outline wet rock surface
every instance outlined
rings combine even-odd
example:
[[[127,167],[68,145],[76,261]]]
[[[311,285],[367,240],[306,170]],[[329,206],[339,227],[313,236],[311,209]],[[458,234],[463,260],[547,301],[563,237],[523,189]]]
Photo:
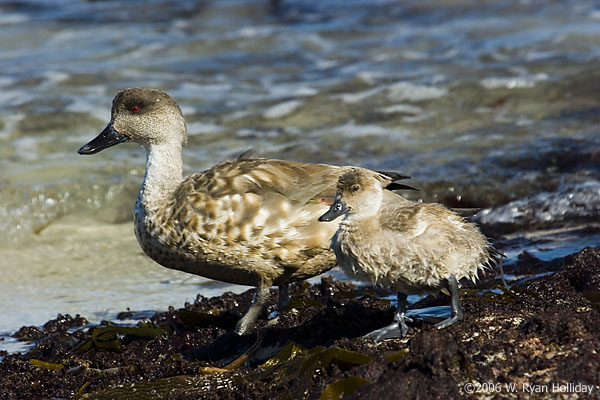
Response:
[[[198,297],[194,303],[149,317],[131,310],[121,313],[122,323],[106,322],[91,327],[83,317],[60,316],[41,327],[23,327],[14,336],[22,340],[36,343],[26,354],[5,354],[0,364],[0,398],[76,398],[99,399],[123,398],[216,399],[330,399],[343,397],[357,399],[502,398],[530,398],[532,394],[544,398],[600,398],[600,257],[600,248],[587,248],[576,254],[548,263],[523,255],[522,262],[539,271],[557,271],[538,278],[518,281],[509,289],[493,289],[500,281],[492,276],[460,290],[466,319],[443,330],[436,330],[430,322],[417,319],[412,323],[407,337],[375,343],[360,336],[391,322],[394,308],[384,298],[388,291],[325,279],[318,285],[298,284],[292,287],[291,307],[270,324],[266,316],[276,309],[276,290],[260,321],[260,328],[243,337],[231,333],[236,321],[250,304],[254,290],[238,295],[229,293],[213,298]],[[419,308],[449,304],[449,296],[441,294],[423,299],[410,308]]]

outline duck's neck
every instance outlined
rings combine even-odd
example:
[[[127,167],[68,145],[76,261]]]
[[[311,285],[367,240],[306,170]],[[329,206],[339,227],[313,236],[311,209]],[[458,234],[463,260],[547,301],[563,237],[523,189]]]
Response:
[[[369,200],[368,204],[364,204],[347,213],[339,226],[344,226],[344,228],[348,230],[361,229],[366,229],[365,227],[377,226],[378,221],[378,217],[382,203],[381,196],[374,196],[374,198]]]
[[[181,145],[176,144],[150,145],[146,147],[146,167],[144,180],[139,193],[138,200],[138,204],[145,207],[154,204],[159,203],[175,190],[175,188],[183,181],[182,170],[182,157],[181,153],[182,149]]]

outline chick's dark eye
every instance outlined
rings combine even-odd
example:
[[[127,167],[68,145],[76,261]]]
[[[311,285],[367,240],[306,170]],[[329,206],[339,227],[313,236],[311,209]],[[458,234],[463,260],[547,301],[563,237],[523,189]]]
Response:
[[[352,188],[352,192],[355,192],[359,190],[360,188],[360,186],[358,185],[353,185]]]
[[[137,106],[132,106],[130,109],[131,112],[135,113],[139,111],[141,109]]]

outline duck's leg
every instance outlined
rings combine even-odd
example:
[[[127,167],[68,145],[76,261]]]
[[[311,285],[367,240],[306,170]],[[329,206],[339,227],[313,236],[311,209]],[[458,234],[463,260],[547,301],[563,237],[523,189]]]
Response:
[[[270,313],[268,317],[269,320],[268,325],[269,326],[275,325],[278,321],[278,319],[281,314],[289,304],[290,300],[289,299],[289,284],[283,284],[278,286],[279,291],[278,298],[278,310]]]
[[[407,300],[407,295],[398,291],[397,296],[398,304],[397,311],[391,324],[385,327],[375,330],[363,336],[366,338],[371,338],[377,342],[384,339],[396,338],[405,336],[408,332],[408,328],[405,321],[411,321],[413,320],[405,315]]]
[[[454,275],[450,275],[450,276],[447,280],[447,288],[451,295],[451,316],[445,320],[440,322],[435,325],[436,328],[441,329],[449,326],[459,321],[463,318],[463,312],[459,297],[459,292],[458,283]]]
[[[270,286],[262,286],[257,288],[257,292],[254,297],[253,301],[245,315],[238,321],[235,331],[238,335],[242,335],[246,333],[248,329],[252,327],[256,321],[265,303],[269,300],[270,294]]]
[[[289,285],[287,284],[283,284],[278,286],[279,291],[278,298],[278,312],[280,315],[289,304],[290,300],[289,295]]]

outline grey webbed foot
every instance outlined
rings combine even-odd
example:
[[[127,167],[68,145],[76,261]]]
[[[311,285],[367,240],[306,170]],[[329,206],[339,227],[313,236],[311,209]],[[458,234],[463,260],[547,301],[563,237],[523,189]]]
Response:
[[[375,330],[363,336],[363,337],[372,339],[376,342],[386,339],[399,338],[406,336],[408,332],[408,327],[405,321],[412,322],[412,318],[406,317],[403,312],[401,316],[396,315],[393,322],[389,325],[385,327]]]
[[[405,315],[407,298],[406,294],[398,292],[397,296],[398,302],[398,307],[393,322],[389,325],[371,332],[362,337],[374,339],[375,343],[385,339],[397,338],[406,336],[408,332],[408,326],[406,325],[406,321],[411,322],[413,320]]]
[[[460,303],[459,294],[458,283],[454,275],[450,275],[450,276],[447,280],[447,287],[451,295],[451,316],[445,320],[438,323],[434,326],[438,329],[442,329],[447,327],[463,319],[463,311]]]
[[[461,320],[462,318],[463,317],[454,316],[452,317],[450,317],[434,325],[437,329],[442,329],[447,327]]]

